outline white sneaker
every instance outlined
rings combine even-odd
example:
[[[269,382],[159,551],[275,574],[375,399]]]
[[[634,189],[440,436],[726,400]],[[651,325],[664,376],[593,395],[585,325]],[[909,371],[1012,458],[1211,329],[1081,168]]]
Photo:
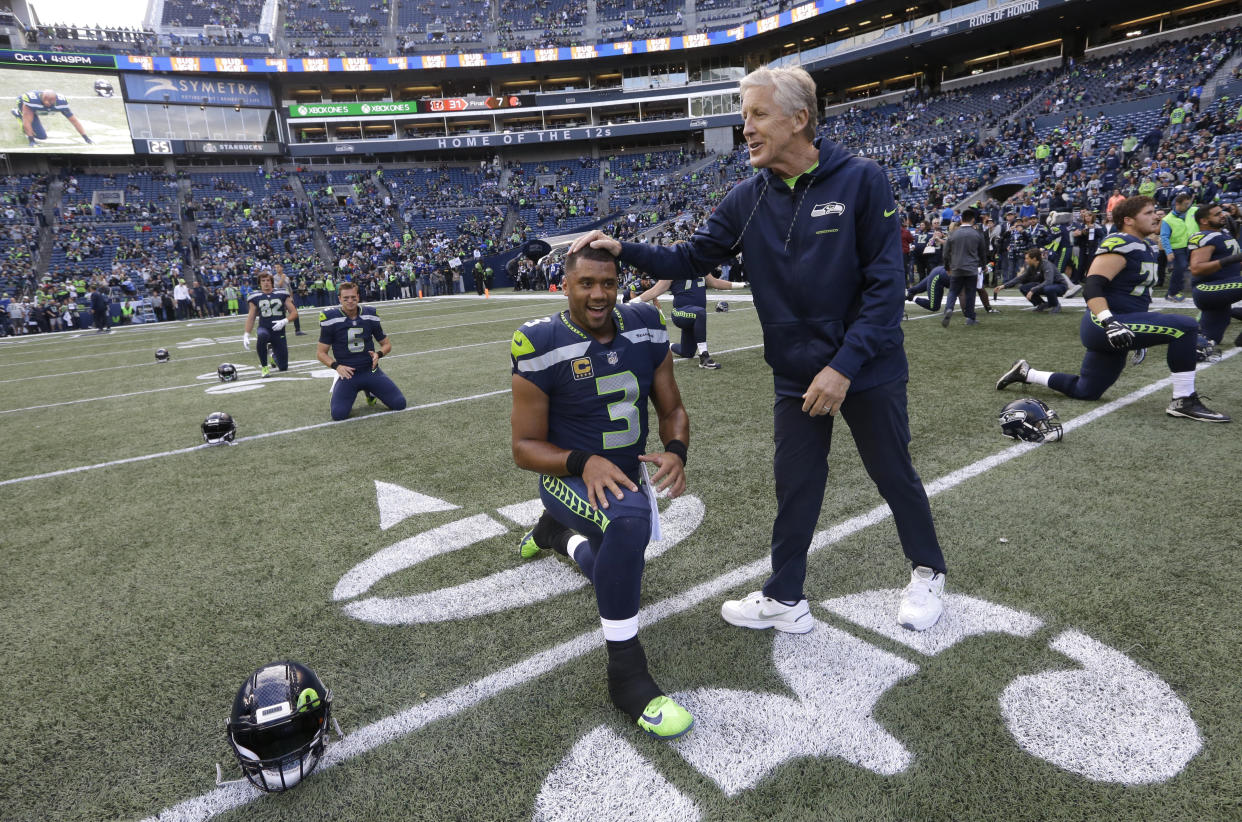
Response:
[[[943,573],[937,573],[930,568],[920,565],[912,571],[910,581],[904,590],[897,618],[898,624],[907,629],[917,631],[927,630],[936,624],[943,612],[942,596],[944,587],[945,578]]]
[[[721,616],[727,622],[737,626],[758,629],[774,628],[782,632],[800,634],[810,632],[814,626],[807,600],[803,599],[791,606],[766,596],[759,590],[740,600],[730,600],[723,603],[721,609]]]

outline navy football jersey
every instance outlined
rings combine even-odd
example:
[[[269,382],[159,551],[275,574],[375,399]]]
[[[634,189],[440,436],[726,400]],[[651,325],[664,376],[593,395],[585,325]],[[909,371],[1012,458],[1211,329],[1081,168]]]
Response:
[[[706,307],[706,277],[700,276],[693,279],[673,279],[670,288],[673,294],[673,308]]]
[[[1210,260],[1218,260],[1239,252],[1239,243],[1224,230],[1208,230],[1193,234],[1189,240],[1188,247],[1190,251],[1210,246],[1212,250]],[[1203,283],[1224,281],[1238,278],[1242,272],[1242,263],[1235,262],[1212,274],[1193,277],[1194,283]]]
[[[1152,246],[1145,240],[1123,233],[1114,233],[1107,236],[1100,244],[1096,252],[1097,257],[1109,254],[1119,254],[1125,258],[1124,268],[1105,286],[1105,295],[1110,310],[1116,314],[1148,311],[1151,301],[1150,290],[1157,280],[1157,255]]]
[[[606,346],[571,322],[568,311],[526,323],[514,335],[511,348],[512,372],[530,381],[549,397],[548,441],[559,447],[607,457],[630,476],[639,468],[638,456],[645,453],[648,430],[648,398],[656,369],[669,354],[668,334],[662,314],[651,305],[637,301],[615,307],[613,314],[617,334]]]
[[[55,102],[52,106],[45,106],[42,100],[42,90],[31,90],[21,95],[17,98],[19,114],[22,105],[30,108],[37,114],[48,114],[54,111],[62,114],[66,117],[73,117],[67,98],[63,95],[57,94]]]
[[[286,318],[286,301],[290,295],[285,291],[277,289],[268,294],[261,291],[255,291],[250,293],[246,299],[249,304],[255,306],[259,327],[265,328],[271,331],[272,324],[278,320]]]
[[[362,305],[354,318],[347,317],[339,307],[327,309],[319,314],[320,330],[319,342],[327,344],[331,347],[333,359],[342,364],[357,368],[372,368],[372,359],[369,352],[376,350],[376,343],[382,342],[386,337],[374,308]]]

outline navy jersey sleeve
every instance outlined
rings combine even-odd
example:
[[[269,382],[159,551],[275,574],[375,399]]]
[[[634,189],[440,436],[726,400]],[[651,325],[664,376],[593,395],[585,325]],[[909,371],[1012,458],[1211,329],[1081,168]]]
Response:
[[[554,366],[583,356],[589,346],[589,340],[560,341],[567,344],[559,344],[554,333],[560,321],[555,315],[524,323],[514,334],[511,345],[512,372],[528,380],[546,394],[551,395],[555,390],[557,372]]]
[[[374,308],[364,307],[361,310],[371,337],[376,342],[381,342],[387,337],[382,328],[381,322]]]
[[[655,306],[647,303],[635,303],[631,306],[644,326],[649,331],[647,344],[650,355],[650,360],[653,371],[660,366],[667,357],[669,352],[669,340],[665,317]]]
[[[325,311],[321,311],[318,316],[320,327],[318,342],[322,344],[332,345],[334,341],[332,330],[332,325],[328,323],[335,311],[331,310]]]

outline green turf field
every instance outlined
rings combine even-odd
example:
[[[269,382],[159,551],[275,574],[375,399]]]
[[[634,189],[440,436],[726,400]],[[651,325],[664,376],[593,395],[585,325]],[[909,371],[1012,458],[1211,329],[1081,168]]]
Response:
[[[0,820],[217,819],[236,820],[1226,820],[1242,818],[1242,719],[1237,715],[1242,576],[1236,519],[1242,424],[1208,425],[1164,416],[1170,394],[1162,351],[1127,371],[1100,403],[1075,402],[1036,387],[995,392],[994,380],[1020,355],[1043,369],[1078,367],[1077,311],[1046,317],[1008,306],[975,328],[941,325],[913,306],[906,326],[914,462],[927,483],[950,570],[947,617],[927,635],[892,627],[897,591],[909,577],[892,525],[842,425],[807,589],[819,627],[803,637],[744,631],[720,620],[719,603],[759,587],[775,505],[771,477],[771,383],[755,314],[744,301],[708,320],[716,373],[683,362],[675,368],[692,423],[687,497],[664,504],[668,539],[649,548],[641,632],[657,681],[696,710],[697,728],[674,744],[650,741],[608,704],[594,597],[579,575],[552,557],[522,562],[515,548],[537,495],[535,477],[513,468],[509,447],[508,342],[517,325],[561,307],[561,298],[472,297],[379,305],[395,351],[382,363],[411,403],[395,415],[358,405],[350,421],[328,423],[328,383],[307,366],[261,381],[248,369],[237,393],[213,393],[218,363],[258,364],[240,345],[240,318],[0,341],[0,499],[4,574],[0,581],[0,689],[11,701],[0,729]],[[332,690],[342,731],[323,769],[289,794],[265,798],[248,787],[215,788],[215,764],[238,776],[223,730],[234,692],[251,669],[281,657],[310,663]],[[1023,392],[1048,400],[1067,424],[1065,442],[1032,448],[1001,438],[996,412]],[[1210,407],[1242,417],[1242,359],[1227,342],[1224,357],[1197,376]],[[200,422],[213,410],[228,410],[240,425],[236,446],[198,449]],[[309,311],[305,337],[288,337],[294,361],[312,361],[318,325]],[[163,345],[173,362],[157,366],[152,352]]]

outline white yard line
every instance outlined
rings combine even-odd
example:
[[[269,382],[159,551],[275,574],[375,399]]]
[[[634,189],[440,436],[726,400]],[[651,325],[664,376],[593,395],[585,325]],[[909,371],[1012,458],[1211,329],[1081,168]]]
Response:
[[[100,335],[93,329],[74,329],[66,332],[0,338],[0,353],[7,345],[27,350],[39,347],[71,344],[82,347],[117,339],[112,334]],[[214,326],[222,326],[245,321],[245,314],[204,319],[149,323],[113,327],[113,332],[129,335],[143,331],[189,332]],[[426,314],[428,305],[450,300],[448,298],[430,298],[432,302],[412,300],[383,301],[365,304],[377,308],[383,307],[384,316],[400,319],[413,319],[413,314]],[[493,296],[499,303],[532,302],[538,299],[546,300],[554,296],[563,299],[563,294],[523,296],[519,295]],[[59,359],[111,355],[110,350]],[[304,316],[331,306],[323,307],[312,306],[300,313]],[[459,316],[480,313],[476,311],[461,311],[440,316]],[[9,365],[31,364],[33,361],[11,362],[0,361],[0,366]],[[483,310],[502,310],[499,306]],[[502,308],[513,308],[511,304]]]
[[[150,389],[126,393],[67,401],[14,409],[0,410],[0,415],[96,401],[100,401],[195,387],[207,388],[216,384],[210,380],[203,380],[196,383],[178,386]],[[475,347],[506,344],[511,341],[507,338],[502,340],[496,340],[428,350],[387,355],[387,359],[392,360],[400,358],[457,351]],[[292,374],[305,374],[305,370],[298,372],[283,372]],[[279,376],[282,372],[273,371],[272,376]],[[247,381],[261,381],[262,377]]]
[[[336,421],[329,421],[243,437],[236,440],[236,444],[338,425],[385,417],[391,415],[432,408],[510,393],[510,387],[505,389],[408,407],[400,411],[388,411]],[[0,481],[0,486],[16,484],[78,473],[121,465],[152,460],[196,451],[209,446],[201,444],[189,447],[77,467]]]
[[[142,363],[111,366],[77,371],[35,375],[0,380],[0,384],[69,376],[77,376],[105,371],[157,366],[161,364],[152,361]],[[504,317],[481,321],[388,332],[389,336],[393,336],[430,331],[447,330],[506,322],[514,322],[530,315],[524,313],[518,316]],[[208,359],[218,360],[223,356],[234,354],[238,356],[253,356],[253,352],[247,352],[243,350],[192,356],[175,356],[175,363]],[[317,339],[298,342],[295,338],[290,341],[290,349],[300,346],[317,344]],[[227,342],[213,342],[212,345],[234,345],[233,341]],[[235,343],[240,346],[240,336]]]
[[[330,768],[414,732],[438,720],[453,716],[598,649],[602,643],[602,630],[589,631],[510,666],[422,703],[357,729],[329,749],[320,767]],[[646,627],[686,611],[711,598],[765,576],[770,570],[770,559],[766,556],[699,584],[683,593],[648,605],[640,612],[640,623]],[[186,822],[205,819],[251,802],[264,795],[248,784],[234,784],[218,788],[167,809],[143,822]],[[1043,446],[1023,442],[945,475],[926,485],[928,496],[933,498],[972,478]],[[892,516],[886,504],[814,534],[810,551],[816,552]],[[1074,430],[1129,405],[1172,383],[1167,376],[1065,423],[1065,429]],[[1232,349],[1222,359],[1232,356],[1242,349]]]

